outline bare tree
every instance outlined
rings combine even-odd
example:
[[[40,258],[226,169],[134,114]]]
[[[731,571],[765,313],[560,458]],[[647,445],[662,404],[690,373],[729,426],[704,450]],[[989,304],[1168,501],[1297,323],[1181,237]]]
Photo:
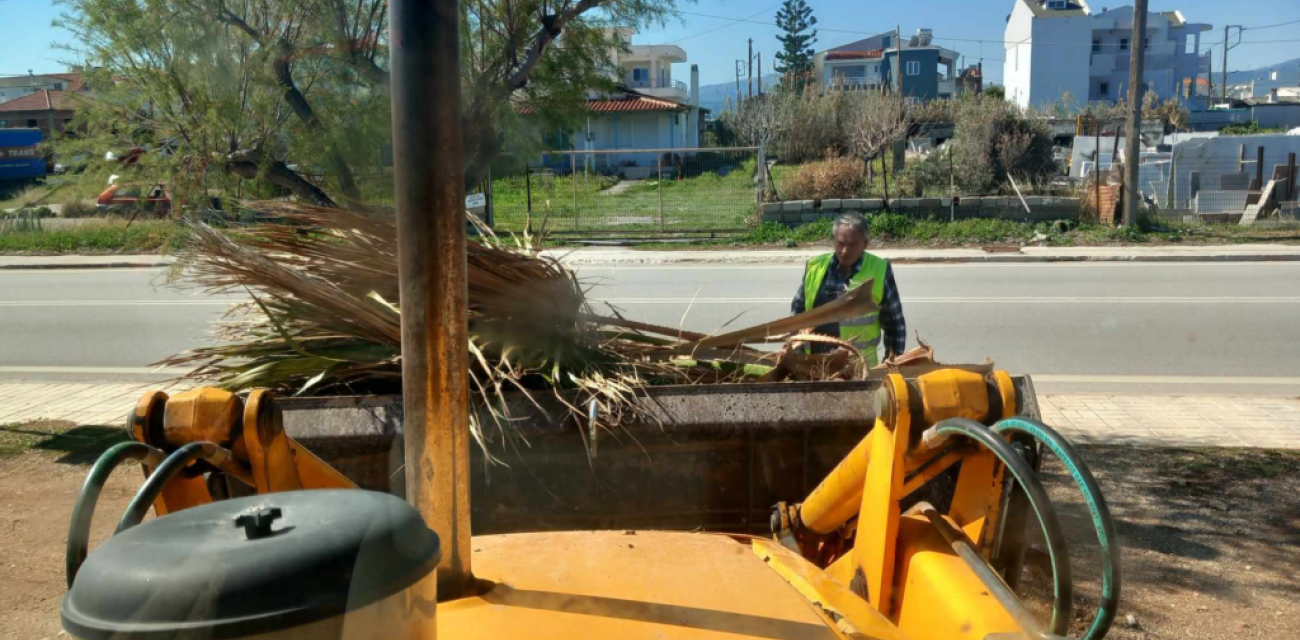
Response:
[[[758,171],[762,172],[764,191],[763,196],[765,200],[774,187],[774,183],[767,170],[766,153],[783,134],[790,124],[789,109],[791,100],[798,99],[797,95],[784,92],[775,92],[747,99],[725,110],[721,116],[726,126],[735,131],[741,142],[747,145],[760,147]]]
[[[906,103],[902,97],[894,93],[866,92],[853,92],[848,99],[847,112],[844,118],[844,132],[847,139],[846,144],[851,154],[860,158],[867,165],[892,144],[906,137],[911,121]]]

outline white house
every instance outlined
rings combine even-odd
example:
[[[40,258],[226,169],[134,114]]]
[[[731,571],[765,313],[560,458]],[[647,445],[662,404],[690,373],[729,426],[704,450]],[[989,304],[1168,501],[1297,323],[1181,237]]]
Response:
[[[590,113],[580,130],[570,133],[559,145],[575,151],[597,151],[613,153],[580,154],[578,162],[585,167],[600,171],[619,171],[629,177],[643,177],[656,170],[659,162],[664,160],[668,172],[681,154],[673,150],[700,147],[704,110],[699,105],[699,73],[697,65],[690,65],[690,84],[674,79],[673,66],[687,63],[687,54],[681,47],[674,45],[631,45],[632,29],[617,29],[612,32],[622,40],[622,46],[611,48],[608,54],[615,69],[618,90],[612,93],[590,92],[587,104]],[[556,168],[570,167],[568,156],[547,155],[545,163]]]
[[[18,98],[45,90],[52,91],[80,91],[84,89],[85,84],[81,73],[74,71],[73,72],[50,74],[31,74],[24,76],[16,76],[0,77],[0,104]]]
[[[1003,77],[1007,98],[1023,106],[1041,106],[1053,103],[1067,92],[1079,102],[1114,102],[1126,99],[1132,36],[1133,7],[1121,7],[1094,13],[1085,0],[1016,0],[1007,22],[1004,38],[1005,57]],[[1196,78],[1210,71],[1209,53],[1199,54],[1201,33],[1212,28],[1208,24],[1188,23],[1179,11],[1149,12],[1147,18],[1143,81],[1159,98],[1186,100],[1186,87],[1192,86]]]

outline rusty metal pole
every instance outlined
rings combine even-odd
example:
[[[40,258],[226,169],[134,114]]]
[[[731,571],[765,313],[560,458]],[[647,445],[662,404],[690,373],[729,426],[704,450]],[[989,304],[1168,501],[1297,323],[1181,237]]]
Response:
[[[1296,165],[1296,153],[1293,152],[1288,154],[1286,174],[1286,201],[1294,200],[1296,194],[1295,183],[1297,178]]]
[[[1264,186],[1263,178],[1264,158],[1264,147],[1262,146],[1257,147],[1256,168],[1256,175],[1254,189],[1263,191]]]
[[[457,0],[390,0],[395,201],[397,211],[402,344],[405,477],[407,499],[441,538],[442,557],[438,570],[438,597],[455,598],[470,582],[469,426],[467,368],[468,362],[466,224],[460,105],[459,9]]]
[[[666,230],[666,224],[664,216],[663,199],[663,191],[662,154],[657,157],[657,168],[658,180],[657,184],[658,190],[658,209],[661,232]]]

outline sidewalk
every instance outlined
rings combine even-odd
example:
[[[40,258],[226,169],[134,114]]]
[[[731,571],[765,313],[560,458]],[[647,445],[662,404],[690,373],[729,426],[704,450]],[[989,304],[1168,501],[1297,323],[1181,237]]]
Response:
[[[1088,394],[1055,394],[1038,396],[1044,420],[1076,444],[1120,444],[1189,447],[1220,446],[1300,449],[1300,399],[1265,397],[1199,396],[1135,396]],[[66,420],[80,425],[121,426],[145,390],[165,388],[157,383],[102,384],[82,383],[0,383],[0,425],[18,424],[34,420]]]
[[[1183,245],[1093,247],[1025,247],[994,251],[985,251],[979,248],[947,249],[868,249],[878,256],[899,263],[1019,263],[1070,262],[1161,262],[1300,261],[1300,245],[1257,244],[1203,246]],[[561,259],[568,266],[629,266],[685,264],[800,264],[830,250],[826,247],[785,250],[754,249],[742,250],[704,250],[642,251],[629,248],[584,248],[568,250],[546,250],[543,254]]]
[[[872,252],[886,259],[901,263],[1033,263],[1056,262],[1165,262],[1300,261],[1300,245],[1261,244],[1202,246],[1188,245],[1089,247],[1026,247],[989,251],[978,248],[950,249],[879,249]],[[568,266],[639,266],[685,264],[803,264],[810,258],[830,251],[826,247],[788,250],[760,249],[725,250],[695,249],[643,251],[632,248],[582,248],[545,250],[542,255],[559,259]],[[57,255],[53,256],[0,256],[0,270],[26,269],[139,268],[169,266],[176,259],[163,255]]]

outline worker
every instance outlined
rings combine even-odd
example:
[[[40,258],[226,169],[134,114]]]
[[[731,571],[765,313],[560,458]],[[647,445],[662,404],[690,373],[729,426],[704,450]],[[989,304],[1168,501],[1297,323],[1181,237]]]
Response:
[[[870,280],[873,288],[872,297],[878,308],[876,313],[839,323],[832,323],[815,327],[813,333],[837,337],[858,347],[869,367],[878,364],[878,347],[883,342],[887,359],[900,355],[906,350],[906,328],[901,301],[889,262],[866,251],[870,238],[868,222],[859,214],[844,214],[837,217],[832,229],[834,252],[813,258],[807,264],[802,282],[792,302],[792,314],[802,313],[836,300],[850,289]],[[832,344],[812,342],[810,346],[813,353],[829,353],[838,348]]]

